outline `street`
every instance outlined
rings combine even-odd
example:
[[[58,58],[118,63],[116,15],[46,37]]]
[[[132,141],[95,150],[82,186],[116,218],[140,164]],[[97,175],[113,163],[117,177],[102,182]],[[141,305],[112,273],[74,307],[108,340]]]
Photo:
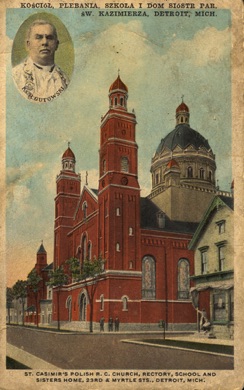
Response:
[[[99,334],[99,333],[88,334],[76,333],[72,334],[51,332],[19,327],[8,327],[7,334],[7,342],[48,362],[62,369],[126,369],[130,370],[137,369],[152,370],[156,369],[185,370],[228,370],[233,369],[234,361],[233,357],[218,356],[190,351],[186,351],[155,347],[154,346],[130,344],[121,342],[121,340],[130,339],[160,338],[163,335],[148,334],[144,335],[140,334],[106,333]]]

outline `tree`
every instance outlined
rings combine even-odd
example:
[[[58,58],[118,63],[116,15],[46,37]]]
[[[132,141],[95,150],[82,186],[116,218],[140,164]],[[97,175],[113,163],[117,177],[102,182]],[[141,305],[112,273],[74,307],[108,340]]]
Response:
[[[78,281],[81,280],[81,265],[79,259],[78,259],[74,257],[69,258],[66,262],[68,264],[70,275],[71,273],[72,282]]]
[[[27,281],[19,280],[14,284],[13,288],[13,292],[14,296],[16,299],[20,299],[22,304],[22,326],[24,326],[24,314],[25,316],[24,309],[25,299],[27,296]]]
[[[36,325],[38,328],[39,322],[39,308],[38,295],[40,288],[40,283],[42,280],[42,279],[37,273],[36,269],[34,268],[28,275],[27,280],[27,284],[29,292],[29,293],[32,292],[34,296],[35,300],[36,312]]]
[[[67,260],[69,267],[73,280],[80,280],[83,282],[86,289],[90,304],[90,332],[93,332],[93,315],[94,301],[94,297],[96,290],[98,281],[101,277],[102,272],[103,274],[105,260],[102,259],[102,255],[97,258],[95,256],[93,260],[86,259],[83,263],[81,268],[79,259],[73,258]],[[89,281],[89,286],[87,285]]]
[[[49,273],[49,278],[50,278],[46,285],[48,285],[52,287],[57,287],[57,314],[58,330],[60,330],[60,291],[62,286],[68,283],[68,277],[67,273],[66,275],[62,266],[61,266],[59,267]]]
[[[14,296],[13,289],[9,287],[7,287],[6,292],[6,305],[8,313],[8,323],[9,325],[11,321],[10,318],[10,310],[12,307],[12,303],[14,299]]]

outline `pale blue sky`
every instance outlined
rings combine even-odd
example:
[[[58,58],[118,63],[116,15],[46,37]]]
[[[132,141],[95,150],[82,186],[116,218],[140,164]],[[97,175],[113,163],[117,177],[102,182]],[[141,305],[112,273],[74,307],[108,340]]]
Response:
[[[11,50],[13,39],[23,21],[33,14],[33,10],[11,9],[7,13],[7,46],[9,50],[7,69],[7,112],[6,116],[8,203],[7,226],[7,255],[9,270],[13,271],[10,281],[25,277],[34,264],[36,252],[42,238],[48,254],[48,261],[52,262],[55,183],[55,179],[61,168],[61,158],[69,140],[77,161],[76,166],[84,185],[86,169],[89,173],[89,184],[96,187],[98,160],[100,117],[108,110],[108,92],[110,84],[116,79],[118,67],[122,79],[129,89],[128,110],[135,109],[137,120],[137,142],[139,146],[139,179],[144,197],[151,189],[150,165],[151,159],[161,139],[175,127],[175,109],[180,104],[182,93],[190,111],[190,125],[208,140],[216,156],[217,170],[217,178],[222,189],[229,190],[232,178],[231,171],[231,84],[230,61],[231,40],[229,11],[218,10],[216,17],[208,18],[191,16],[190,18],[156,18],[149,12],[150,16],[143,18],[108,18],[96,17],[82,18],[79,10],[51,10],[50,12],[61,20],[68,30],[73,41],[75,52],[75,65],[70,84],[66,92],[53,102],[39,105],[28,101],[19,94],[12,80],[11,71]],[[16,253],[19,259],[16,264]]]

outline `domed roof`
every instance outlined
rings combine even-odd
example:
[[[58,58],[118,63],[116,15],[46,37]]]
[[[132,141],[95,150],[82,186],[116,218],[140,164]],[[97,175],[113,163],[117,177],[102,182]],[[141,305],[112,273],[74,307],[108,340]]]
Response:
[[[109,92],[111,92],[115,90],[125,90],[123,91],[128,92],[128,88],[127,87],[122,81],[120,78],[119,74],[117,78],[113,83],[112,83],[109,89]]]
[[[178,144],[183,150],[190,145],[194,146],[197,150],[201,147],[205,147],[208,151],[212,149],[211,148],[207,140],[199,133],[186,124],[180,124],[163,139],[161,141],[155,153],[159,153],[166,147],[173,151]]]
[[[182,101],[182,103],[177,107],[176,112],[177,113],[181,111],[184,111],[189,112],[189,109],[187,105]]]
[[[70,148],[69,146],[68,148],[64,153],[62,157],[62,159],[67,158],[71,158],[75,159],[75,156],[73,152]]]

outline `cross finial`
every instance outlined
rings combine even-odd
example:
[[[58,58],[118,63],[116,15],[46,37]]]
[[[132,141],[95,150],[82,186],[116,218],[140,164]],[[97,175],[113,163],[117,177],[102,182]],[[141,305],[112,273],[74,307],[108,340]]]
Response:
[[[120,76],[120,69],[118,67],[118,76]]]
[[[182,102],[183,104],[184,95],[181,96]]]
[[[86,171],[86,185],[88,185],[88,171]]]
[[[68,149],[70,146],[70,142],[68,142]]]
[[[43,244],[43,240],[41,240],[41,244]]]

